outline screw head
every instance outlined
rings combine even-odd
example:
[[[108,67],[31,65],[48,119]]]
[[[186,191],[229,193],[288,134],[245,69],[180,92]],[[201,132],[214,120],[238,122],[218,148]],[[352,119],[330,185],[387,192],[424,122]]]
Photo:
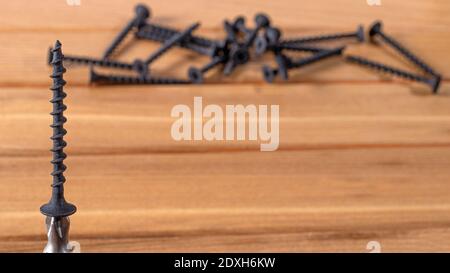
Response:
[[[439,75],[434,75],[434,76],[430,81],[430,85],[434,94],[437,94],[440,86],[441,80],[441,76]]]
[[[203,75],[201,71],[198,68],[192,67],[188,69],[188,76],[191,81],[191,82],[199,84],[199,83],[203,83]]]
[[[239,48],[235,50],[232,54],[232,57],[235,63],[238,64],[242,64],[247,63],[250,57],[249,54],[248,50],[245,48],[239,47]]]
[[[254,47],[255,47],[255,51],[256,55],[261,55],[267,50],[268,44],[267,40],[263,37],[260,36],[260,37],[255,38]]]
[[[364,28],[362,25],[359,25],[356,34],[357,32],[357,40],[362,43],[363,42],[365,41],[365,37]]]
[[[279,40],[281,36],[281,32],[278,28],[269,27],[266,31],[266,36],[268,40],[269,43],[273,45],[278,43]]]
[[[377,34],[382,30],[383,25],[381,21],[377,21],[370,27],[369,32],[369,37],[371,37],[371,38]]]
[[[67,203],[65,199],[63,198],[59,201],[53,198],[48,203],[40,207],[40,209],[41,213],[47,216],[54,217],[64,217],[69,216],[75,213],[77,209],[76,208],[73,204]]]
[[[262,70],[264,78],[266,82],[271,83],[273,82],[277,74],[277,70],[274,69],[268,66],[263,66]]]
[[[150,17],[150,11],[148,7],[142,4],[138,4],[135,8],[135,12],[137,17],[139,17],[143,19],[148,19],[146,18]]]
[[[234,21],[233,26],[234,28],[239,29],[241,27],[245,26],[245,24],[246,20],[244,16],[238,16]]]
[[[133,63],[133,69],[141,75],[146,75],[148,72],[148,67],[145,63],[145,62],[139,59],[136,59]]]
[[[255,22],[257,26],[265,28],[266,27],[270,26],[270,21],[269,17],[265,14],[261,13],[257,14],[256,14],[255,18]]]

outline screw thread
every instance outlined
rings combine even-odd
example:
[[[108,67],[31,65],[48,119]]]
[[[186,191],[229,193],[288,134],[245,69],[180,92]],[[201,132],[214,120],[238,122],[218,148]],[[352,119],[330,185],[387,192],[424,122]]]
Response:
[[[396,68],[392,67],[379,63],[363,58],[355,56],[347,56],[346,59],[347,61],[361,65],[376,70],[383,72],[392,74],[399,77],[411,80],[420,82],[429,83],[429,79],[428,79],[424,77],[407,72]]]
[[[155,52],[148,57],[144,63],[149,64],[160,57],[161,56],[167,51],[173,47],[173,46],[181,41],[189,35],[191,34],[191,32],[198,28],[200,25],[199,23],[195,23],[182,32],[178,33],[174,35],[168,40],[166,40],[162,46]]]
[[[119,69],[132,70],[133,68],[133,64],[126,63],[107,59],[102,60],[83,56],[64,55],[62,59],[66,62],[76,63],[86,65],[92,65],[104,67],[119,68]],[[49,47],[48,56],[48,64],[50,65],[52,61],[53,55],[53,49]]]
[[[142,77],[136,77],[121,75],[110,75],[100,74],[91,69],[91,73],[90,82],[98,84],[132,84],[136,85],[157,84],[189,84],[190,82],[186,80],[179,79],[173,78],[164,78]]]
[[[210,56],[212,54],[210,46],[205,46],[198,43],[195,43],[193,39],[192,41],[180,41],[177,45],[183,48],[191,50],[199,54],[204,55]],[[139,39],[146,39],[164,43],[165,42],[170,39],[173,35],[172,34],[168,35],[166,35],[151,31],[142,30],[136,33],[136,37]]]
[[[137,32],[138,36],[144,33],[149,35],[153,34],[157,36],[161,36],[166,38],[164,40],[168,39],[172,36],[180,33],[180,31],[168,27],[164,27],[159,25],[153,24],[148,24],[142,28]],[[200,46],[209,47],[214,45],[217,41],[207,38],[195,35],[190,35],[185,38],[185,42],[196,44]]]
[[[380,32],[377,33],[386,43],[390,45],[396,49],[404,56],[415,64],[427,73],[434,76],[438,75],[433,69],[422,60],[402,45],[398,41],[391,37],[380,31]]]
[[[288,68],[298,68],[321,60],[329,57],[342,54],[342,52],[345,47],[340,47],[335,49],[322,51],[320,52],[305,58],[301,59],[298,61],[292,62],[292,61],[288,63]]]
[[[279,50],[286,50],[295,51],[310,52],[317,53],[322,51],[326,51],[330,49],[308,46],[291,44],[279,44],[274,47],[274,49]]]
[[[53,67],[53,71],[50,76],[53,80],[53,84],[50,89],[53,93],[53,97],[50,101],[53,105],[53,111],[50,113],[53,117],[53,122],[50,126],[53,130],[53,134],[50,138],[53,142],[53,146],[51,150],[53,154],[53,158],[51,162],[53,165],[53,172],[50,174],[53,176],[52,191],[52,197],[48,204],[41,206],[41,212],[46,215],[53,217],[58,217],[67,216],[73,214],[76,210],[75,206],[66,202],[64,198],[64,189],[63,185],[66,180],[64,173],[66,166],[63,162],[67,156],[64,152],[64,148],[68,145],[63,139],[67,132],[64,128],[64,124],[67,120],[64,115],[64,112],[67,108],[63,101],[67,95],[63,89],[66,83],[63,78],[63,75],[66,71],[63,65],[63,55],[61,49],[61,43],[57,41],[54,48],[52,49],[53,55],[51,63]]]
[[[313,36],[309,36],[300,38],[288,39],[283,40],[280,44],[295,44],[302,43],[317,42],[333,40],[345,39],[352,38],[357,38],[360,42],[364,41],[364,30],[362,26],[358,26],[358,28],[356,32],[342,33]]]

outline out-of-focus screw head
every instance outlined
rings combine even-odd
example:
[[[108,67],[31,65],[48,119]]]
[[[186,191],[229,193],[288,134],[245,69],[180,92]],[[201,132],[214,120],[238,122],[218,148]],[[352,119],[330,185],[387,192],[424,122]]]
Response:
[[[266,14],[260,13],[255,16],[255,22],[257,26],[264,28],[269,26],[270,25],[270,21],[269,17]]]
[[[371,27],[369,30],[369,37],[371,37],[371,38],[376,35],[382,30],[382,26],[383,26],[381,21],[376,21]]]
[[[263,71],[263,75],[266,82],[272,83],[274,80],[278,72],[279,71],[268,66],[263,66],[262,71]]]
[[[136,18],[137,18],[135,23],[137,27],[141,27],[144,23],[146,19],[150,17],[150,11],[147,6],[146,6],[142,4],[138,4],[135,8]]]
[[[199,84],[203,82],[203,74],[200,69],[194,67],[190,67],[188,71],[188,76],[191,82]]]
[[[236,29],[240,29],[241,27],[245,27],[245,24],[246,20],[244,16],[239,16],[234,20],[233,25]]]
[[[362,43],[363,42],[365,41],[365,37],[364,28],[362,25],[359,25],[357,30],[356,35],[358,41]]]
[[[139,59],[136,59],[133,63],[133,69],[141,75],[147,75],[149,71],[148,66],[145,62]]]
[[[260,55],[264,53],[268,48],[269,46],[273,46],[277,44],[281,36],[281,32],[279,29],[270,27],[268,28],[267,28],[265,33],[264,36],[261,36],[256,38],[254,43],[255,51],[256,55]]]
[[[441,80],[441,76],[439,75],[435,75],[430,81],[430,85],[434,94],[436,94],[437,93],[440,86]]]

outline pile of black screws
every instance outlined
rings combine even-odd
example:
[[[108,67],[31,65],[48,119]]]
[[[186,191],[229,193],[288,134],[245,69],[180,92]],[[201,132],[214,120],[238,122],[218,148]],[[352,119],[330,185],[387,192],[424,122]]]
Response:
[[[365,41],[364,27],[360,26],[354,32],[284,39],[280,30],[272,25],[268,16],[261,13],[256,15],[254,19],[254,27],[247,27],[246,18],[241,16],[232,21],[224,20],[223,27],[226,34],[224,40],[217,40],[192,34],[201,24],[195,23],[181,31],[149,22],[150,10],[144,5],[140,4],[135,7],[135,15],[115,38],[105,51],[101,59],[80,56],[64,55],[64,62],[89,65],[91,69],[90,82],[94,84],[176,84],[203,83],[205,73],[218,66],[223,66],[223,75],[230,75],[237,67],[250,61],[252,57],[258,57],[269,51],[274,56],[277,67],[263,66],[262,73],[265,81],[271,83],[278,77],[283,80],[288,80],[290,70],[303,67],[336,56],[343,56],[345,45],[333,48],[319,46],[315,44],[333,41],[353,40],[360,43]],[[344,57],[346,61],[395,76],[429,85],[433,92],[437,93],[442,78],[437,72],[394,39],[383,32],[381,22],[375,22],[369,31],[370,42],[376,43],[378,39],[393,48],[419,68],[424,73],[415,74],[360,57],[348,55]],[[210,62],[201,67],[189,67],[187,74],[188,79],[167,78],[155,77],[150,69],[151,64],[173,47],[180,47],[211,58]],[[116,61],[111,59],[115,51],[124,39],[131,32],[137,40],[149,40],[161,43],[161,47],[144,59],[137,59],[131,63]],[[138,76],[112,75],[103,75],[94,70],[95,66],[134,71]],[[312,55],[298,59],[294,59],[285,54],[290,51],[307,52]],[[53,60],[49,53],[48,64]]]

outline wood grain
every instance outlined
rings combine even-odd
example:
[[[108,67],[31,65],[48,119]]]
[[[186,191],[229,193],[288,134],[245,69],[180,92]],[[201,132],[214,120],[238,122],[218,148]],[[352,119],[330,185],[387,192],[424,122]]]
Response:
[[[425,86],[389,79],[336,59],[293,73],[291,82],[268,85],[261,81],[261,64],[272,62],[270,55],[242,68],[229,79],[212,72],[206,85],[198,86],[141,86],[101,87],[88,85],[87,69],[69,66],[66,74],[68,147],[66,197],[78,206],[78,212],[72,217],[71,238],[80,242],[83,252],[271,252],[366,252],[366,244],[373,240],[381,242],[383,252],[448,252],[450,235],[450,86],[446,80],[438,96],[431,95]],[[134,3],[130,1],[83,1],[80,7],[70,7],[63,1],[40,0],[35,2],[9,1],[3,4],[0,19],[0,65],[2,69],[0,76],[0,252],[40,252],[45,244],[44,219],[37,209],[50,195],[50,113],[49,69],[45,63],[46,49],[56,39],[61,39],[64,53],[99,56],[109,41],[132,13]],[[450,20],[447,15],[450,10],[449,1],[382,1],[382,7],[369,7],[365,1],[342,1],[320,0],[312,2],[284,1],[213,1],[197,0],[186,2],[172,1],[146,1],[153,9],[153,21],[181,28],[195,21],[202,21],[201,34],[222,38],[221,20],[241,14],[251,17],[258,11],[266,11],[287,36],[353,30],[359,24],[369,25],[374,19],[383,19],[390,32],[449,79]],[[275,104],[280,105],[280,148],[274,152],[259,152],[259,141],[203,141],[177,142],[170,137],[171,109],[178,104],[193,105],[193,96],[201,96],[205,104]],[[155,74],[185,77],[187,67],[208,61],[178,48],[155,65]],[[351,44],[346,52],[365,56],[415,71],[412,66],[388,49],[368,44]],[[118,59],[129,60],[145,55],[157,46],[147,41],[123,48]]]

